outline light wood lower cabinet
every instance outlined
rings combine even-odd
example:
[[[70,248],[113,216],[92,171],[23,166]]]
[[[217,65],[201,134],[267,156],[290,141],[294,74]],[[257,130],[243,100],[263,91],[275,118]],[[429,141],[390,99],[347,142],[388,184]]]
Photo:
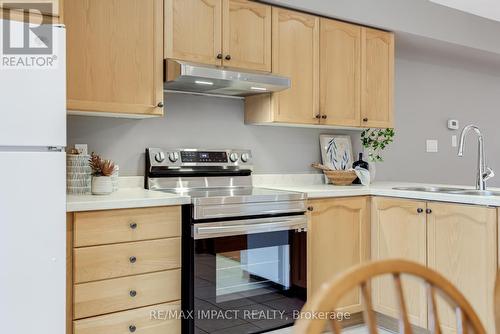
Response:
[[[163,302],[180,300],[180,269],[161,272],[139,275],[88,283],[76,284],[74,288],[74,318],[79,319],[150,305],[157,304]]]
[[[73,275],[75,283],[82,283],[92,281],[139,274],[164,270],[179,268],[181,260],[180,251],[181,253],[180,237],[173,238],[108,245],[78,248],[74,249],[74,270]]]
[[[488,333],[495,333],[493,313],[494,286],[497,269],[497,232],[496,209],[479,206],[437,203],[429,201],[427,208],[432,211],[428,216],[428,266],[444,275],[448,279],[461,291],[471,304],[479,316]],[[438,310],[444,333],[456,333],[456,314],[449,306],[442,301],[438,301]]]
[[[426,203],[422,201],[375,197],[372,200],[371,214],[372,218],[372,247],[371,256],[372,260],[380,260],[398,258],[417,262],[426,266]],[[427,327],[427,303],[425,287],[418,281],[402,277],[404,290],[410,322],[421,327]],[[396,297],[393,281],[391,277],[376,278],[372,283],[373,303],[376,311],[395,318],[399,317],[399,308]]]
[[[179,309],[181,293],[181,264],[180,229],[181,225],[180,206],[160,207],[67,213],[67,249],[68,253],[67,272],[67,334],[119,334],[133,332],[143,334],[180,334],[180,320],[172,319],[150,319],[151,311],[175,310]]]
[[[79,247],[128,242],[138,241],[150,239],[177,237],[181,235],[179,222],[181,218],[181,208],[176,206],[166,207],[136,208],[100,211],[82,212],[75,213],[74,232],[74,243],[75,247]]]
[[[74,321],[74,334],[122,334],[126,333],[147,334],[180,334],[180,321],[175,319],[168,318],[168,312],[178,312],[180,309],[180,302],[162,304],[106,315]]]
[[[354,197],[352,198],[325,199],[311,200],[309,204],[313,207],[310,223],[308,229],[308,295],[310,296],[317,292],[321,286],[337,275],[369,258],[369,199],[365,197]],[[346,296],[341,303],[341,310],[345,312],[358,312],[362,310],[360,293],[356,290]]]
[[[73,112],[84,113],[111,113],[115,115],[129,115],[140,117],[163,115],[163,0],[64,0],[64,19],[67,29],[67,108]]]
[[[375,197],[372,200],[372,259],[403,258],[421,263],[441,273],[463,293],[478,314],[489,333],[494,333],[493,306],[494,283],[497,267],[497,209],[480,206]],[[405,280],[403,276],[404,291],[411,322],[421,327],[427,327],[427,302],[425,288],[421,282]],[[391,317],[398,317],[398,309],[394,293],[394,285],[391,279],[376,280],[372,286],[375,310]],[[440,301],[438,310],[443,333],[456,333],[456,316],[452,309]]]

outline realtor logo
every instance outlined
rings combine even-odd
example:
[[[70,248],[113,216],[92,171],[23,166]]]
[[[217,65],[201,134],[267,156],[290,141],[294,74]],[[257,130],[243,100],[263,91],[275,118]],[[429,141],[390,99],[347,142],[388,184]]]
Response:
[[[4,11],[4,15],[1,27],[2,31],[0,35],[1,41],[1,57],[0,68],[54,68],[57,57],[53,54],[54,45],[52,18],[41,13],[52,13],[52,3],[2,2],[3,8],[10,8]],[[24,23],[19,21],[19,16],[22,16]],[[13,18],[14,14],[18,17]]]

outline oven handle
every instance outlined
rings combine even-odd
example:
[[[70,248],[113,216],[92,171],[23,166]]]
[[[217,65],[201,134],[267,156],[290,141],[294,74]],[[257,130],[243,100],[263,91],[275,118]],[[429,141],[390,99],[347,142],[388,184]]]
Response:
[[[306,231],[308,219],[306,215],[298,215],[294,216],[240,220],[228,221],[212,223],[203,223],[194,225],[192,235],[195,240],[202,239],[251,234],[270,232],[291,230]]]

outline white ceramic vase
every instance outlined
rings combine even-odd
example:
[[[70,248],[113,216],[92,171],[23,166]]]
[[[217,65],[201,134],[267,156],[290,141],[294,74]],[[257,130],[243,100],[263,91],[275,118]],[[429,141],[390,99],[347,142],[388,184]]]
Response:
[[[93,195],[107,195],[112,193],[113,191],[113,185],[112,178],[109,176],[93,176],[92,179],[91,187],[91,191]]]
[[[367,159],[364,161],[367,161],[369,165],[370,179],[370,183],[372,183],[375,181],[376,173],[376,167],[377,163],[371,160],[370,157],[371,150],[365,148],[364,151],[364,159]]]

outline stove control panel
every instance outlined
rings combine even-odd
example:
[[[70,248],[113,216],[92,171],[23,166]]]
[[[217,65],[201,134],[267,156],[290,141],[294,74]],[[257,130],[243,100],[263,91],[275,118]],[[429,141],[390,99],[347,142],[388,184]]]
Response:
[[[218,166],[222,167],[233,166],[245,166],[246,170],[250,168],[252,163],[252,154],[250,150],[234,150],[230,149],[222,150],[185,149],[176,149],[172,150],[156,148],[149,148],[145,150],[151,166],[174,168],[200,166]]]

